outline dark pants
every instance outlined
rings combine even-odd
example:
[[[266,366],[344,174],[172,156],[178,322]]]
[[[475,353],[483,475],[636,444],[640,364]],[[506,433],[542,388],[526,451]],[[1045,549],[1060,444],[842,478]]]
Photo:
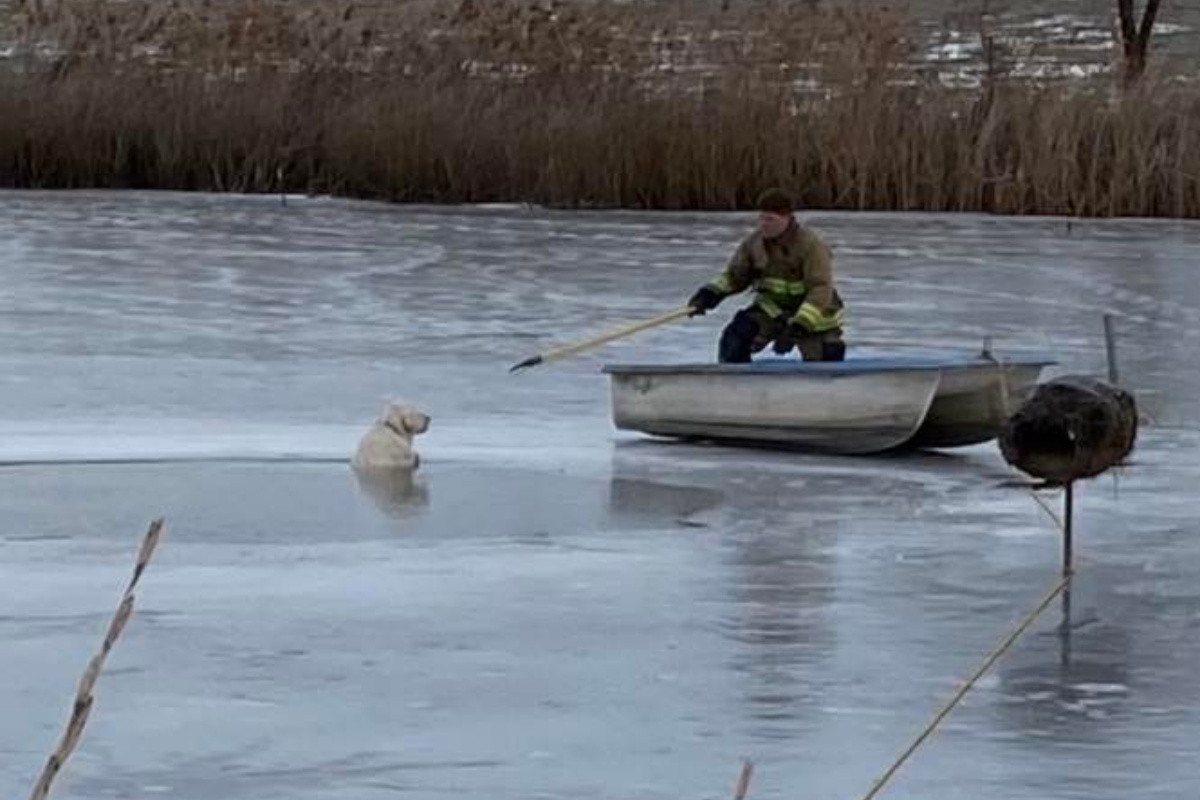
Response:
[[[773,342],[776,354],[785,355],[797,347],[805,361],[840,361],[844,359],[845,347],[840,328],[792,340],[788,335],[788,319],[786,315],[773,318],[757,306],[751,306],[738,311],[720,335],[718,358],[721,363],[745,363],[751,361],[751,356]]]

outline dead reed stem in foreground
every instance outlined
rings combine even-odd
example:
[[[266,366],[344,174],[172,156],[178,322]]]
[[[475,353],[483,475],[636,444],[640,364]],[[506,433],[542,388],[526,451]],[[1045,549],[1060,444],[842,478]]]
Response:
[[[746,800],[749,790],[753,769],[753,764],[749,759],[745,759],[735,789],[733,800]]]
[[[48,797],[53,781],[79,742],[93,704],[93,690],[107,656],[124,629],[133,611],[134,601],[133,591],[151,558],[160,538],[164,520],[158,519],[152,522],[142,542],[133,573],[107,630],[100,650],[89,663],[80,682],[67,728],[47,763],[31,795],[29,800],[44,800]]]

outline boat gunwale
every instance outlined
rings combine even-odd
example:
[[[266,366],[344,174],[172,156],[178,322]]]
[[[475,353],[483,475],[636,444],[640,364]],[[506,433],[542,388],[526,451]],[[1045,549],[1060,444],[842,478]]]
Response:
[[[610,375],[668,375],[701,374],[752,376],[807,376],[840,377],[881,375],[890,372],[972,369],[981,367],[1038,366],[1043,368],[1060,363],[1055,359],[1044,355],[1022,354],[990,357],[956,355],[947,357],[918,356],[852,358],[838,362],[806,362],[795,359],[764,359],[748,363],[610,364],[602,367],[602,373]]]

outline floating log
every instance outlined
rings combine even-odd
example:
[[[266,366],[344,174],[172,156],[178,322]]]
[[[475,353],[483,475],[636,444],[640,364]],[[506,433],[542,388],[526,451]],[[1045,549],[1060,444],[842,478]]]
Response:
[[[1097,476],[1123,461],[1131,451],[1136,440],[1138,421],[1136,402],[1130,393],[1099,379],[1086,376],[1063,376],[1039,385],[1007,421],[999,437],[1000,450],[1006,461],[1026,473],[1054,485],[1066,485],[1076,480]]]

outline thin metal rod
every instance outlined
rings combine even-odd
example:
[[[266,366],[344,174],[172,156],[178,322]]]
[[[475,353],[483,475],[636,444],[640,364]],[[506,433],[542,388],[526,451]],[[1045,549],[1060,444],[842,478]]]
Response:
[[[1114,386],[1118,385],[1119,381],[1119,375],[1117,362],[1114,317],[1106,313],[1103,317],[1105,338],[1108,380]]]
[[[1061,599],[1061,607],[1062,619],[1060,629],[1060,666],[1065,669],[1071,667],[1071,628],[1072,624],[1071,609],[1071,591],[1069,587],[1062,592]]]
[[[1073,575],[1073,514],[1074,510],[1073,483],[1066,483],[1064,497],[1063,538],[1063,554],[1062,575],[1067,576]]]

